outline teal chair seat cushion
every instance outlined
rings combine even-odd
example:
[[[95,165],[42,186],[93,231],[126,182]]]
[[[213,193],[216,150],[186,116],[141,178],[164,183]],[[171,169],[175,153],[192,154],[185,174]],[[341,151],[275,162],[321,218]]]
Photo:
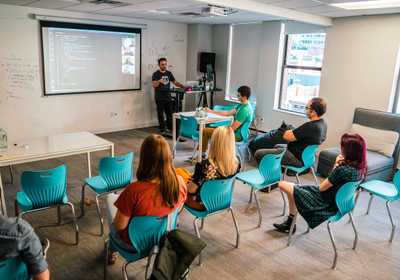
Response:
[[[241,172],[237,174],[236,179],[248,184],[255,188],[260,189],[265,187],[265,179],[258,169],[254,169],[242,172]]]
[[[392,200],[396,199],[399,195],[399,193],[397,189],[394,184],[391,183],[378,180],[373,180],[360,184],[362,188],[373,194],[383,198],[387,200]]]
[[[104,193],[109,191],[109,187],[106,181],[100,176],[96,176],[94,177],[87,178],[86,177],[85,182],[92,190],[98,194]]]
[[[109,235],[109,237],[110,247],[116,251],[128,262],[133,262],[143,258],[147,256],[146,255],[142,255],[133,248],[131,249],[133,250],[128,250],[119,245],[112,237],[112,235]]]
[[[309,169],[303,166],[301,167],[290,166],[288,165],[284,167],[288,168],[286,169],[289,170],[290,170],[296,173],[301,173],[307,169]]]
[[[205,217],[210,213],[206,210],[202,211],[198,210],[196,210],[186,205],[184,205],[184,208],[188,211],[194,216],[198,218],[203,218]]]
[[[27,211],[44,207],[52,206],[53,205],[64,204],[68,203],[68,199],[67,194],[65,194],[61,201],[53,202],[53,204],[39,205],[34,205],[30,198],[23,192],[17,192],[16,198],[16,202],[17,202],[19,208],[24,211]]]
[[[336,215],[330,217],[328,220],[332,222],[336,222],[340,220],[343,216],[339,211],[338,211]]]

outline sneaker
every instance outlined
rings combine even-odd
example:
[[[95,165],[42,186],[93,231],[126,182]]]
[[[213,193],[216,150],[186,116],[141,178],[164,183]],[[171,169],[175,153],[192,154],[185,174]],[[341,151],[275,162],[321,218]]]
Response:
[[[284,233],[289,233],[291,225],[293,221],[293,218],[289,216],[288,216],[287,220],[284,222],[280,224],[274,223],[273,225],[276,229],[278,231]],[[296,229],[296,225],[294,225],[293,231],[293,235],[295,233]]]

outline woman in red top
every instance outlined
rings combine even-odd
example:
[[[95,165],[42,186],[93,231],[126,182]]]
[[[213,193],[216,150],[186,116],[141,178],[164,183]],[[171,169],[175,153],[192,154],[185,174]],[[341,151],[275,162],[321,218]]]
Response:
[[[111,233],[116,239],[120,238],[124,245],[133,249],[129,239],[128,230],[130,220],[136,216],[166,216],[177,208],[182,206],[186,198],[187,193],[186,186],[182,178],[176,175],[175,169],[173,165],[171,150],[165,138],[160,135],[153,134],[147,137],[142,144],[140,152],[140,160],[136,175],[137,181],[126,187],[114,204],[117,210],[111,229]],[[112,255],[110,262],[115,261],[115,254]]]

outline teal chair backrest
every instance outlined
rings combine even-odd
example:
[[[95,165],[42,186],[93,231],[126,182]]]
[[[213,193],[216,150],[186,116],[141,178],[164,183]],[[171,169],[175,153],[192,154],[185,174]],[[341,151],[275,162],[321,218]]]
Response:
[[[316,153],[318,149],[319,146],[317,145],[308,145],[304,150],[302,154],[302,159],[305,168],[309,168],[313,166],[315,162],[316,158]]]
[[[0,260],[0,279],[15,280],[30,280],[31,278],[28,273],[27,267],[25,263],[19,258],[7,258],[9,259]]]
[[[336,203],[339,210],[340,215],[343,216],[350,212],[354,209],[355,205],[355,192],[360,182],[361,181],[356,181],[358,182],[348,182],[341,186],[336,195]]]
[[[194,139],[194,138],[198,138],[198,125],[197,121],[194,117],[182,116],[181,114],[180,121],[180,126],[179,135],[184,137]]]
[[[201,199],[208,213],[212,213],[221,210],[229,208],[231,204],[232,198],[233,189],[233,185],[234,177],[228,179],[210,180],[203,183],[201,187],[200,194]]]
[[[133,246],[140,255],[148,255],[151,249],[160,242],[160,240],[167,230],[167,217],[143,216],[132,218],[129,227],[129,235],[131,242]]]
[[[129,236],[132,244],[138,253],[142,256],[148,255],[150,251],[154,246],[159,244],[160,240],[167,231],[168,229],[168,216],[163,217],[149,216],[142,216],[138,217],[133,217],[129,225]],[[179,207],[170,214],[171,220],[170,230],[176,229],[177,223],[177,219]]]
[[[67,180],[67,170],[65,165],[61,165],[53,169],[41,171],[26,171],[22,173],[21,178],[21,186],[23,191],[31,201],[32,205],[35,209],[49,206],[61,203],[63,202],[63,198],[66,196]]]
[[[398,193],[397,195],[397,199],[400,199],[400,170],[398,170],[395,174],[393,180],[393,182],[396,188]]]
[[[129,184],[132,180],[132,168],[134,156],[132,152],[127,153],[129,154],[113,157],[105,157],[100,160],[99,167],[99,172],[100,176],[104,179],[108,186],[110,191],[114,189],[120,188]]]
[[[282,178],[282,173],[281,162],[285,151],[282,152],[278,154],[268,154],[263,157],[258,167],[260,173],[261,173],[265,180],[264,185],[270,185],[275,183],[281,180]]]

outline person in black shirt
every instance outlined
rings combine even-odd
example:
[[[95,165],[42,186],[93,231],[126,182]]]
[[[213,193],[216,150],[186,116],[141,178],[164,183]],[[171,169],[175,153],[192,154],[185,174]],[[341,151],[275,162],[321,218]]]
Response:
[[[157,113],[160,131],[164,133],[167,126],[168,131],[172,129],[172,121],[173,107],[171,95],[170,90],[170,83],[172,82],[176,87],[183,88],[183,85],[177,81],[171,72],[167,70],[167,58],[161,58],[158,60],[159,70],[153,73],[152,78],[152,85],[155,91],[155,100],[157,108]],[[167,123],[165,128],[165,116]]]
[[[310,145],[319,145],[326,140],[327,126],[325,122],[322,118],[323,115],[326,111],[326,102],[321,98],[313,98],[306,104],[306,112],[307,118],[311,121],[307,122],[295,129],[288,129],[284,132],[282,134],[280,141],[277,141],[276,137],[272,137],[270,132],[257,137],[248,145],[258,163],[260,162],[264,155],[280,153],[283,149],[280,147],[276,148],[275,144],[288,144],[287,149],[282,160],[282,165],[290,165],[299,167],[303,166],[302,158],[302,154],[305,148]]]

